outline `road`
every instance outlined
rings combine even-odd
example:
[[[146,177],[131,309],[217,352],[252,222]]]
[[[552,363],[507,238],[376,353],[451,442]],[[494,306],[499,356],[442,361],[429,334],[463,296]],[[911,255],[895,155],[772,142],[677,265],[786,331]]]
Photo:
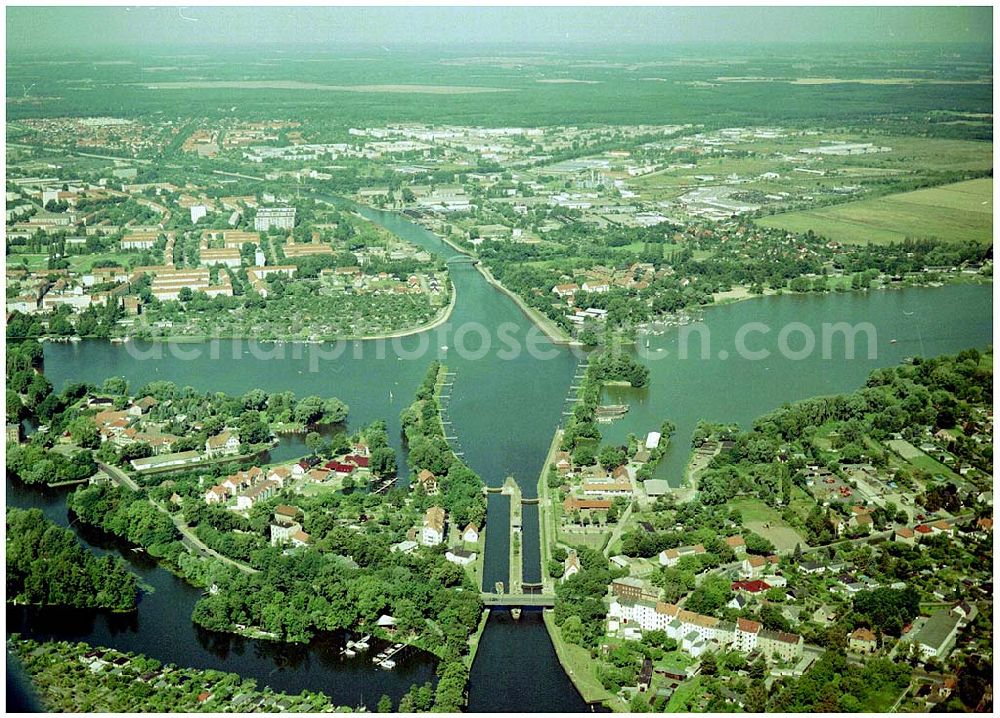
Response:
[[[118,468],[101,462],[96,462],[99,469],[106,473],[115,484],[119,486],[125,486],[134,492],[139,492],[140,488],[136,482],[125,472]]]
[[[624,530],[631,515],[634,504],[632,501],[621,515],[603,551],[605,557],[609,557],[612,547],[621,535]]]
[[[257,573],[257,570],[247,565],[229,558],[212,549],[202,542],[179,514],[173,514],[158,502],[147,496],[148,500],[162,513],[168,515],[182,537],[182,543],[189,552],[203,556],[215,558],[246,573]],[[141,490],[134,480],[125,472],[118,468],[101,462],[97,462],[98,468],[105,472],[111,478],[112,482],[119,486],[124,485],[136,493]]]
[[[249,574],[258,573],[256,569],[225,556],[210,548],[199,539],[191,527],[187,525],[180,514],[172,513],[165,507],[158,502],[150,499],[151,503],[160,511],[169,516],[182,537],[182,543],[189,552],[206,557],[211,557]]]

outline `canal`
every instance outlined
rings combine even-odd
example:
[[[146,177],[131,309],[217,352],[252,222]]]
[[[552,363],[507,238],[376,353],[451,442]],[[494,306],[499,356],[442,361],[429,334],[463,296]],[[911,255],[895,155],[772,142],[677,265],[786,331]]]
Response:
[[[152,380],[167,380],[205,390],[242,393],[254,388],[338,397],[349,404],[351,427],[385,418],[394,447],[400,449],[399,412],[410,402],[430,360],[441,359],[455,375],[447,413],[465,461],[492,487],[513,475],[525,497],[536,497],[536,483],[578,359],[571,350],[548,342],[511,300],[488,284],[472,265],[454,263],[450,273],[458,301],[448,322],[434,330],[389,341],[372,340],[335,345],[278,345],[229,342],[173,348],[160,344],[115,345],[96,341],[45,345],[45,372],[57,388],[67,381],[101,382],[109,376],[125,376],[133,388]],[[893,364],[911,354],[931,355],[991,343],[992,294],[989,286],[953,286],[841,295],[787,296],[753,300],[709,310],[704,314],[711,329],[712,357],[696,360],[679,358],[677,329],[650,338],[650,349],[640,348],[651,368],[651,384],[644,390],[609,390],[607,398],[634,404],[626,418],[605,428],[606,441],[621,441],[629,432],[644,434],[670,418],[679,429],[660,471],[675,483],[683,468],[691,431],[699,418],[743,422],[782,403],[814,394],[853,390],[873,367]],[[8,607],[8,631],[18,630],[42,637],[80,640],[143,653],[180,664],[234,671],[281,690],[320,689],[342,704],[373,706],[383,692],[397,700],[412,683],[432,679],[433,659],[416,654],[389,673],[373,669],[368,661],[340,659],[337,636],[322,637],[308,647],[292,648],[200,631],[189,620],[198,592],[144,557],[73,525],[79,536],[96,550],[121,552],[149,587],[136,616],[125,620],[98,614],[61,619]],[[470,682],[470,708],[477,710],[576,711],[586,708],[557,662],[540,618],[526,611],[518,624],[496,612],[484,632]],[[815,328],[826,322],[871,322],[878,332],[876,358],[844,361],[774,357],[759,361],[719,358],[722,348],[732,352],[735,334],[749,321],[767,321],[776,328],[769,334],[755,334],[753,350],[769,346],[783,324],[793,320]],[[507,498],[490,494],[484,586],[507,580],[508,570]],[[395,214],[362,209],[361,213],[407,240],[447,259],[456,253],[433,234]],[[7,485],[8,505],[39,506],[53,519],[66,525],[65,493]],[[524,580],[539,578],[537,511],[524,512]]]

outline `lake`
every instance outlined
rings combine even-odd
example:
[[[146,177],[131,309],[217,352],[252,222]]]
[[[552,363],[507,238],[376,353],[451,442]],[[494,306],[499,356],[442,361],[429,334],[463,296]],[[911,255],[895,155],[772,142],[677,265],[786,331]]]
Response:
[[[125,376],[133,389],[153,380],[168,380],[202,390],[241,394],[253,388],[337,397],[350,404],[349,428],[385,418],[394,448],[400,449],[399,412],[408,405],[432,358],[441,359],[455,375],[444,413],[451,444],[491,487],[513,475],[527,498],[535,496],[538,477],[579,359],[575,352],[547,341],[510,299],[488,284],[474,266],[455,263],[450,270],[458,301],[450,320],[436,330],[394,340],[317,345],[224,342],[174,347],[140,343],[117,345],[96,341],[45,345],[45,373],[57,388],[67,381],[101,382],[109,376]],[[704,311],[711,358],[681,358],[682,331],[672,328],[637,347],[651,368],[650,386],[642,390],[611,388],[604,393],[607,401],[631,403],[632,409],[622,421],[603,427],[606,441],[622,441],[630,431],[642,436],[668,418],[679,427],[673,445],[658,471],[676,484],[683,470],[692,429],[699,418],[745,423],[784,402],[816,394],[849,391],[861,385],[870,370],[916,354],[934,355],[992,342],[992,303],[990,286],[950,286],[864,293],[761,298]],[[393,672],[377,671],[365,660],[342,660],[336,653],[339,637],[323,637],[308,647],[290,648],[200,631],[189,622],[197,591],[143,557],[74,525],[74,529],[93,549],[120,551],[154,592],[144,595],[137,616],[126,618],[97,615],[54,620],[51,613],[8,608],[8,628],[44,637],[93,642],[179,663],[235,671],[282,690],[321,689],[339,702],[373,706],[383,692],[397,699],[413,683],[431,678],[434,659],[414,653]],[[517,623],[504,612],[494,612],[483,635],[470,683],[471,710],[580,711],[586,707],[559,666],[539,616],[527,611]],[[823,322],[870,322],[876,333],[876,356],[870,360],[861,340],[858,351],[865,359],[824,359],[820,353],[801,359],[782,357],[778,337],[783,327],[798,321],[820,336]],[[484,586],[508,579],[509,505],[505,496],[490,495]],[[395,214],[364,209],[360,212],[407,240],[447,259],[456,253],[433,234]],[[64,494],[8,485],[8,505],[40,505],[53,519],[67,525]],[[539,580],[540,571],[536,512],[526,511],[523,542],[525,581]],[[773,355],[760,361],[742,356],[735,341],[741,327],[763,320],[773,329],[748,335],[743,354],[767,348]],[[300,437],[274,450],[282,458],[300,452]],[[788,340],[785,354],[802,347],[802,329]]]

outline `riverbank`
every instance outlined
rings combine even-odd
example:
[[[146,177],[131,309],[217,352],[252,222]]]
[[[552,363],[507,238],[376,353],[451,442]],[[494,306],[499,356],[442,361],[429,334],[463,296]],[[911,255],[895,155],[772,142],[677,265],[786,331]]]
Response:
[[[433,319],[425,323],[403,329],[375,334],[359,335],[317,335],[307,339],[289,335],[259,335],[237,334],[222,336],[207,334],[174,334],[163,336],[141,336],[119,335],[107,337],[94,335],[75,335],[66,338],[43,335],[37,338],[39,342],[48,343],[76,342],[85,339],[103,339],[113,343],[126,343],[137,340],[154,343],[187,344],[200,344],[215,341],[249,341],[279,344],[290,344],[313,345],[338,342],[384,340],[405,337],[431,331],[446,323],[450,319],[457,302],[457,291],[451,282],[450,298],[448,304],[440,309]]]
[[[804,296],[813,295],[851,293],[912,288],[935,288],[954,285],[981,284],[992,284],[992,277],[980,274],[969,275],[960,273],[947,275],[945,281],[927,282],[889,282],[873,287],[852,288],[848,285],[830,286],[822,290],[799,292],[786,288],[777,290],[766,287],[761,293],[753,293],[748,286],[737,286],[724,292],[712,293],[713,303],[697,307],[691,307],[691,309],[704,309],[714,306],[723,306],[752,299],[782,295]],[[827,280],[846,279],[842,276],[829,278]]]
[[[561,635],[561,631],[555,622],[554,612],[546,609],[543,613],[543,621],[561,666],[585,702],[591,705],[604,705],[615,710],[625,710],[624,706],[619,707],[614,704],[615,696],[605,689],[594,673],[590,653],[586,648],[566,642]]]
[[[491,271],[482,264],[478,257],[448,238],[435,232],[419,220],[421,219],[407,217],[427,231],[433,234],[444,243],[460,254],[477,260],[474,266],[489,284],[510,298],[522,312],[527,317],[555,344],[571,346],[584,346],[579,342],[574,340],[548,318],[524,303],[518,295],[504,286],[493,276]],[[384,211],[373,206],[367,205],[371,210]]]
[[[444,324],[450,319],[457,302],[457,290],[453,282],[449,282],[451,288],[449,303],[440,310],[430,322],[390,332],[364,335],[318,335],[308,339],[284,335],[244,335],[218,336],[203,334],[190,334],[142,337],[142,341],[147,341],[156,343],[191,344],[205,343],[213,341],[248,341],[289,344],[315,345],[338,342],[383,340],[406,337],[434,330]],[[123,337],[110,337],[110,341],[121,341]],[[136,337],[124,337],[125,341],[132,340]],[[52,339],[44,338],[39,341],[53,341]]]
[[[469,648],[468,654],[465,658],[466,667],[471,669],[474,663],[479,647],[480,641],[488,623],[490,615],[490,608],[484,608],[478,625],[476,630],[470,637],[468,642]]]
[[[221,673],[215,670],[184,667],[171,664],[164,665],[145,655],[111,649],[85,643],[59,641],[38,643],[13,634],[7,640],[8,652],[30,677],[44,709],[57,712],[87,710],[112,713],[150,710],[195,711],[273,712],[330,712],[341,710],[326,694],[303,690],[297,695],[252,687],[243,683],[242,677],[234,673]]]
[[[509,297],[515,304],[553,343],[562,345],[583,347],[582,343],[569,337],[566,333],[547,317],[543,315],[537,310],[525,304],[519,296],[501,283],[493,276],[491,271],[480,263],[475,267],[489,284]]]
[[[552,548],[558,539],[558,528],[555,523],[555,511],[551,504],[550,491],[547,479],[547,475],[561,444],[564,431],[558,428],[554,434],[553,439],[541,470],[537,486],[537,491],[539,498],[539,507],[540,555],[543,592],[554,591],[555,582],[550,576],[547,568],[551,558]]]

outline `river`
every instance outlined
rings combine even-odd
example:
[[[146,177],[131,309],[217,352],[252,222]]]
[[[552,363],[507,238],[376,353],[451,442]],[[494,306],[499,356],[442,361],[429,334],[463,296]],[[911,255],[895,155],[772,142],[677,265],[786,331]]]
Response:
[[[578,360],[571,350],[550,344],[508,297],[489,285],[472,265],[457,263],[450,266],[457,302],[450,320],[435,330],[394,340],[349,342],[338,350],[335,345],[282,345],[223,342],[213,345],[110,344],[96,341],[45,345],[45,373],[57,388],[67,381],[100,382],[110,376],[125,376],[134,389],[150,380],[168,380],[197,389],[241,393],[253,388],[337,397],[350,404],[350,427],[385,418],[394,447],[399,449],[399,412],[409,403],[432,358],[440,358],[455,375],[444,413],[452,444],[491,487],[513,475],[527,498],[532,496]],[[894,363],[908,354],[945,352],[992,342],[990,287],[959,286],[861,294],[759,299],[709,310],[713,350],[733,346],[733,335],[746,321],[766,319],[776,328],[791,320],[818,327],[823,321],[871,321],[878,330],[879,352],[873,361],[776,360],[682,360],[675,357],[677,330],[650,339],[651,384],[646,390],[609,390],[609,394],[635,403],[628,417],[605,430],[609,441],[655,429],[667,417],[679,426],[675,445],[661,465],[662,475],[676,476],[683,467],[690,432],[699,417],[742,422],[781,403],[812,394],[851,390],[861,384],[870,368]],[[307,648],[291,648],[199,631],[189,621],[198,592],[144,558],[74,525],[79,536],[98,551],[119,550],[154,591],[144,595],[137,616],[125,619],[94,615],[78,620],[41,620],[29,611],[8,608],[8,631],[25,630],[39,636],[91,642],[141,652],[163,660],[234,671],[281,690],[321,689],[339,702],[373,706],[383,692],[396,699],[413,683],[431,678],[434,660],[416,653],[391,672],[376,671],[366,660],[343,661],[336,655],[337,637],[320,638]],[[560,668],[539,617],[527,611],[519,623],[495,612],[485,630],[470,681],[471,710],[580,711],[586,706]],[[507,498],[490,495],[484,586],[508,576]],[[395,214],[362,209],[361,213],[407,240],[447,259],[457,253],[431,233]],[[41,505],[54,520],[66,525],[65,494],[8,485],[8,505]],[[524,581],[539,580],[537,521],[524,522]],[[300,449],[295,439],[275,451],[283,457]],[[926,353],[909,344],[918,327]],[[919,316],[910,332],[901,320]],[[756,334],[752,349],[768,345]],[[515,340],[523,351],[510,350]]]

